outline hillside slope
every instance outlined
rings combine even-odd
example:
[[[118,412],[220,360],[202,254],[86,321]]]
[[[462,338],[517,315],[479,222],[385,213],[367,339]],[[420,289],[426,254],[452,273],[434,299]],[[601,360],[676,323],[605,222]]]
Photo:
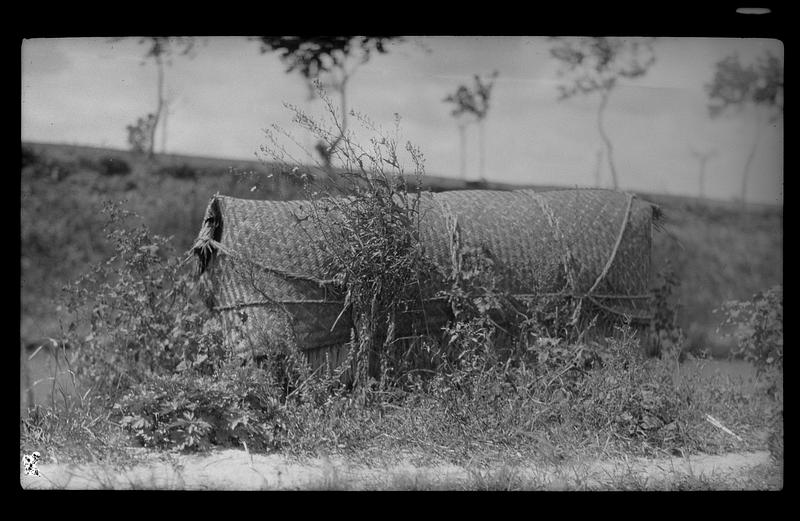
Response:
[[[106,200],[125,200],[127,208],[139,214],[155,233],[171,236],[177,252],[186,251],[194,240],[209,198],[217,192],[244,198],[281,200],[303,197],[301,182],[277,168],[260,162],[159,154],[150,162],[127,151],[68,145],[23,143],[21,163],[21,338],[30,341],[58,334],[57,307],[61,287],[112,252],[103,234],[103,217],[99,210]],[[783,261],[783,209],[776,206],[748,206],[744,212],[734,203],[652,194],[637,194],[663,207],[665,218],[664,231],[654,235],[653,256],[656,271],[670,264],[681,282],[677,295],[680,303],[679,322],[691,335],[691,342],[722,352],[727,348],[714,332],[720,319],[712,312],[726,299],[748,299],[754,293],[782,283]],[[506,190],[520,187],[501,183],[478,184],[426,175],[422,188],[434,191],[480,188]],[[558,187],[534,187],[546,190]]]

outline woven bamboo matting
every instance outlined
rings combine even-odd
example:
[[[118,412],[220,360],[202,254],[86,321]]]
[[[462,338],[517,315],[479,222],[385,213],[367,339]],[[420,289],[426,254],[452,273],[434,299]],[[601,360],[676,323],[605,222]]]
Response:
[[[561,293],[584,296],[616,313],[646,317],[650,276],[650,252],[653,206],[626,193],[607,190],[572,190],[541,192],[521,190],[517,191],[457,191],[423,195],[420,204],[420,240],[425,252],[444,273],[451,269],[454,244],[485,249],[493,257],[500,289],[522,297]],[[312,349],[341,343],[350,340],[350,317],[342,314],[342,296],[332,291],[320,242],[326,239],[307,217],[313,206],[307,201],[253,201],[216,195],[210,202],[194,250],[198,259],[199,271],[210,279],[216,308],[224,314],[227,328],[237,325],[268,349],[271,342],[279,342],[286,329],[293,330],[299,348]],[[438,328],[445,319],[434,305],[428,317]],[[433,297],[438,288],[428,288],[425,297]],[[458,241],[454,241],[454,224],[458,230]]]

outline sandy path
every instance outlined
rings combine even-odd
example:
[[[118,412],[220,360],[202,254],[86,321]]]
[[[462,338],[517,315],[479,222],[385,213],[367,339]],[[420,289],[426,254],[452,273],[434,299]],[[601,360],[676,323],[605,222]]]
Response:
[[[475,482],[476,474],[496,473],[499,469],[480,469],[451,465],[416,466],[406,459],[397,463],[367,467],[339,457],[291,460],[279,455],[249,455],[243,450],[225,450],[202,456],[195,455],[177,456],[170,462],[154,460],[123,470],[115,470],[96,464],[73,465],[39,464],[41,477],[21,475],[21,487],[28,489],[92,489],[103,488],[126,489],[233,490],[362,489],[390,490],[414,488],[415,483],[427,488],[462,488],[463,484]],[[513,467],[513,473],[539,489],[573,489],[577,487],[600,487],[626,475],[647,478],[649,482],[675,479],[682,476],[709,477],[737,476],[748,469],[769,462],[769,452],[754,452],[723,455],[694,456],[687,458],[653,459],[631,458],[626,461],[609,461],[548,467],[525,465]]]

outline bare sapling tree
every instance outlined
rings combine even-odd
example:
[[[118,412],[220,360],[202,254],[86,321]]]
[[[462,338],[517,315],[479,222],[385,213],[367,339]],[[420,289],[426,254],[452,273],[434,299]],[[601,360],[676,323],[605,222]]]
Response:
[[[699,185],[699,197],[705,197],[705,183],[706,167],[709,160],[717,154],[716,150],[712,149],[702,151],[690,146],[690,154],[698,161],[699,167],[698,177]]]
[[[166,145],[166,113],[170,102],[165,92],[166,86],[165,67],[172,65],[172,57],[176,55],[185,56],[192,56],[196,43],[195,38],[189,37],[173,37],[155,36],[141,38],[138,43],[148,46],[142,65],[151,59],[156,67],[157,75],[156,106],[155,111],[138,120],[137,125],[128,125],[129,141],[133,150],[145,153],[151,159],[155,153],[156,135],[157,130],[161,123],[162,143],[162,149]]]
[[[550,51],[552,57],[559,61],[560,67],[558,74],[565,81],[558,86],[560,100],[565,100],[577,95],[587,95],[598,93],[600,97],[597,114],[598,131],[605,147],[606,155],[614,189],[619,189],[619,177],[614,161],[614,148],[605,126],[604,116],[611,94],[618,85],[620,79],[633,79],[643,76],[655,62],[655,56],[653,50],[653,38],[583,37],[577,38],[555,37],[553,46]]]
[[[708,109],[711,118],[717,118],[726,113],[732,111],[740,114],[745,111],[749,111],[755,126],[753,140],[744,164],[740,197],[743,205],[746,199],[748,179],[764,126],[776,123],[783,115],[783,64],[781,59],[768,51],[758,58],[754,64],[744,65],[738,55],[731,55],[716,63],[713,80],[705,86],[709,98]]]
[[[261,53],[278,52],[286,67],[287,74],[297,70],[306,82],[309,89],[309,97],[313,99],[315,93],[314,82],[318,81],[323,87],[339,93],[339,119],[342,131],[332,143],[317,141],[316,150],[330,170],[330,161],[335,149],[340,143],[347,129],[348,121],[347,89],[350,80],[358,68],[369,61],[373,53],[383,54],[387,52],[386,43],[394,39],[401,40],[398,36],[259,36],[251,39],[259,41]]]
[[[474,75],[474,87],[470,88],[464,85],[460,85],[453,94],[449,95],[442,101],[456,105],[451,112],[457,122],[460,139],[460,178],[466,178],[466,129],[470,123],[477,122],[479,130],[479,177],[481,181],[485,181],[485,121],[489,108],[489,102],[494,82],[498,75],[498,71],[494,71],[486,81],[482,80],[478,75]]]

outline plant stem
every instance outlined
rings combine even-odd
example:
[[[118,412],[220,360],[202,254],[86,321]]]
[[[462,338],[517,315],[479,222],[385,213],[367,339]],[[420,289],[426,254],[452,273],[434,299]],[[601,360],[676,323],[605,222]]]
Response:
[[[601,101],[598,110],[598,129],[606,147],[608,163],[612,177],[613,188],[616,190],[619,186],[617,173],[613,159],[613,145],[605,130],[603,118],[605,109],[607,105],[611,91],[607,89],[602,91],[601,96]]]
[[[466,179],[466,158],[465,160],[466,152],[466,124],[459,124],[460,144],[460,176],[462,179]]]

